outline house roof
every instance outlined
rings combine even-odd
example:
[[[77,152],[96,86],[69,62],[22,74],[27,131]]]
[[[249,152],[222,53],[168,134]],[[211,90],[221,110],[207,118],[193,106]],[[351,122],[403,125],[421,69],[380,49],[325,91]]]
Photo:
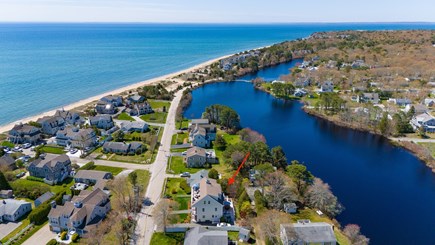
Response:
[[[435,118],[434,117],[428,113],[423,113],[421,114],[416,116],[416,120],[420,122],[420,121],[422,122],[426,122],[431,120]]]
[[[109,115],[96,115],[98,116],[91,117],[89,118],[90,122],[94,122],[103,121],[112,122],[113,120],[111,116]]]
[[[23,205],[30,204],[30,203],[25,201],[13,199],[3,199],[5,200],[0,200],[0,216],[7,215],[12,215]]]
[[[75,174],[74,178],[89,179],[98,180],[105,179],[106,175],[107,176],[111,174],[109,172],[94,170],[80,170]]]
[[[145,100],[145,97],[138,95],[134,95],[130,97],[127,99],[134,101],[140,101]]]
[[[216,180],[212,179],[210,179],[207,177],[208,178],[203,178],[199,183],[199,194],[200,196],[198,200],[196,201],[198,201],[205,197],[206,196],[210,196],[217,201],[220,202],[222,193],[222,189],[220,184],[218,184]]]
[[[44,158],[44,159],[39,158],[32,162],[31,164],[36,165],[37,168],[41,168],[47,165],[48,167],[53,168],[58,164],[66,162],[69,162],[70,164],[70,158],[65,154],[60,155],[52,154],[47,154]]]
[[[27,134],[31,134],[31,133],[40,131],[39,128],[26,124],[17,124],[11,129],[20,133]]]
[[[186,232],[185,240],[184,241],[184,245],[217,245],[228,244],[228,235],[227,231],[208,230],[202,227],[194,227]]]
[[[0,158],[0,166],[6,166],[8,167],[12,165],[15,165],[15,160],[8,154],[6,154],[1,157]]]
[[[55,114],[55,116],[58,116],[64,118],[72,117],[77,116],[77,117],[79,116],[78,113],[74,113],[69,111],[63,110],[57,110]]]
[[[103,148],[108,148],[114,150],[127,151],[129,147],[129,144],[126,144],[122,142],[105,142],[103,146]]]
[[[194,147],[188,149],[186,153],[186,157],[191,157],[197,155],[204,157],[206,157],[206,152],[204,148],[202,148],[194,146]]]
[[[41,203],[45,202],[46,201],[47,201],[54,196],[54,193],[50,192],[47,192],[45,193],[39,197],[33,202],[35,202],[39,201]]]
[[[209,124],[209,119],[192,119],[191,124]]]
[[[327,223],[323,222],[312,222],[308,223],[304,223],[284,224],[280,224],[285,230],[288,239],[292,241],[302,241],[305,243],[311,243],[332,242],[336,242],[336,238],[331,225]]]
[[[193,174],[187,179],[187,184],[188,182],[189,186],[192,186],[200,182],[200,180],[204,178],[204,177],[208,177],[208,170],[203,169],[203,170],[198,171],[197,173]]]
[[[39,118],[37,121],[37,123],[41,123],[39,124],[46,123],[50,124],[53,123],[57,123],[59,120],[60,118],[63,122],[63,118],[62,118],[58,116],[44,116],[46,117]]]

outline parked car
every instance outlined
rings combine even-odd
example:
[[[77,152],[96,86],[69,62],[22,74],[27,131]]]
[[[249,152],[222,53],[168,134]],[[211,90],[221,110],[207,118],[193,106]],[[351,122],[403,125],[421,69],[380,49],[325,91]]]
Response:
[[[12,151],[17,152],[22,152],[22,148],[18,146],[15,146],[12,150]]]
[[[30,148],[32,145],[30,143],[26,143],[21,146],[25,149],[26,149]]]
[[[78,153],[77,152],[78,150],[74,148],[73,148],[68,151],[72,154]]]
[[[184,156],[187,155],[187,151],[183,151],[181,154]]]
[[[25,172],[21,172],[17,174],[16,177],[19,178],[23,177],[25,174]]]
[[[190,177],[191,176],[189,172],[182,172],[184,173],[180,174],[180,177]]]

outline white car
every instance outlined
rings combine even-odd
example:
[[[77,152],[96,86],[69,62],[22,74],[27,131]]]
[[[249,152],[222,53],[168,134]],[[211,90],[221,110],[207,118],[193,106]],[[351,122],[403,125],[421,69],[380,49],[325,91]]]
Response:
[[[71,149],[68,151],[72,154],[75,154],[78,150],[74,148],[72,149]]]
[[[25,149],[26,149],[30,148],[32,145],[30,143],[26,143],[21,146]]]

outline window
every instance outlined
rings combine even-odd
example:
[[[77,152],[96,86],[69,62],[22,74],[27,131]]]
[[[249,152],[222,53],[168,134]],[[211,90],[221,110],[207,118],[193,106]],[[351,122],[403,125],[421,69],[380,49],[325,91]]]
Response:
[[[202,211],[205,212],[205,208],[202,208]]]
[[[217,212],[217,208],[215,208],[216,213]]]
[[[203,215],[203,218],[205,218],[205,215]]]
[[[210,204],[210,201],[208,201],[208,204]]]
[[[204,201],[204,204],[206,204],[206,201]]]

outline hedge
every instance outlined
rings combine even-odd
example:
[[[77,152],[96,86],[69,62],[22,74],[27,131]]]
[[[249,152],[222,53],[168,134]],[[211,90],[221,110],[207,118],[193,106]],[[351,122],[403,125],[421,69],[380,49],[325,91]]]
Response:
[[[57,205],[63,204],[62,203],[63,196],[67,193],[64,191],[57,194],[52,198],[45,202],[39,206],[33,209],[29,216],[29,218],[30,222],[35,224],[36,225],[40,225],[47,221],[47,217],[51,209],[51,201],[55,201]]]
[[[35,176],[27,176],[26,179],[31,181],[35,181],[45,183],[43,178],[33,177]]]
[[[48,241],[46,245],[57,245],[58,244],[56,240],[55,239],[51,239],[49,242]]]
[[[95,165],[94,167],[94,162],[89,162],[87,163],[80,168],[80,170],[90,170],[94,169]]]

